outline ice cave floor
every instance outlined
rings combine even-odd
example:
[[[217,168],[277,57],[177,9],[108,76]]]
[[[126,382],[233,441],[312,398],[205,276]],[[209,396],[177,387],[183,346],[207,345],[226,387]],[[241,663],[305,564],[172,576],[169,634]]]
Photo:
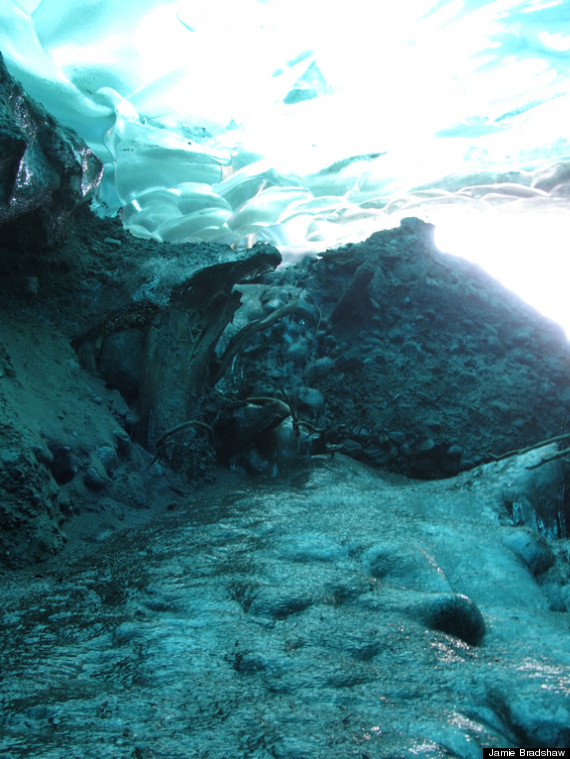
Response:
[[[323,759],[353,757],[481,757],[481,747],[570,745],[570,681],[569,614],[560,610],[570,605],[568,540],[548,541],[526,526],[514,526],[533,486],[534,471],[527,468],[545,455],[543,449],[487,465],[446,480],[423,482],[381,473],[340,455],[316,457],[281,480],[250,480],[228,473],[156,522],[128,528],[69,549],[43,564],[14,571],[1,581],[0,654],[2,721],[1,754],[16,759],[223,759],[236,758]]]

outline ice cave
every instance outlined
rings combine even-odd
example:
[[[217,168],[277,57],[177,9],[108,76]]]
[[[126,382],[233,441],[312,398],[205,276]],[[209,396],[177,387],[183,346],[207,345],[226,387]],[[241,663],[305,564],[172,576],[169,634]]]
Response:
[[[12,759],[478,759],[483,756],[566,756],[570,745],[570,321],[567,292],[570,230],[570,5],[564,0],[423,0],[386,4],[363,0],[337,5],[318,0],[0,0],[0,755]]]

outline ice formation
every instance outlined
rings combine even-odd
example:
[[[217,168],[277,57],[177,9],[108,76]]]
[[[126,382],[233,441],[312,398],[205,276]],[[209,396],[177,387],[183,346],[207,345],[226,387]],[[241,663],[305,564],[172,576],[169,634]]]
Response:
[[[211,239],[245,245],[256,239],[269,240],[284,249],[320,250],[398,223],[399,218],[415,214],[434,221],[455,207],[539,209],[566,205],[570,178],[569,93],[570,9],[563,0],[418,0],[385,7],[363,0],[331,8],[325,1],[226,0],[121,0],[0,0],[0,48],[13,75],[62,122],[74,128],[106,164],[98,201],[102,214],[121,211],[124,223],[134,235],[172,242]]]

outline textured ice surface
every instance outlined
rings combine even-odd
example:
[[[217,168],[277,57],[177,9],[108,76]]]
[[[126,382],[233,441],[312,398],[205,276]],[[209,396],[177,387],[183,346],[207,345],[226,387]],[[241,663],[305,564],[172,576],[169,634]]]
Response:
[[[569,605],[568,560],[561,557],[550,571],[533,572],[520,545],[540,542],[535,531],[513,525],[505,505],[504,487],[526,495],[532,472],[524,468],[544,455],[536,451],[439,482],[418,482],[382,475],[344,457],[322,458],[284,483],[240,480],[240,488],[198,492],[174,514],[150,527],[120,532],[66,562],[58,560],[0,581],[0,664],[2,668],[0,751],[14,759],[60,759],[64,756],[103,759],[135,757],[234,759],[329,759],[410,757],[480,759],[482,747],[568,747],[570,739],[568,611],[553,611],[547,579],[551,580]],[[481,618],[471,619],[472,603],[480,610],[486,633],[477,638]]]
[[[0,47],[12,72],[57,118],[76,129],[106,164],[105,177],[99,196],[103,209],[125,208],[124,223],[136,235],[171,241],[213,239],[236,243],[266,238],[281,246],[317,250],[396,224],[400,216],[416,214],[436,220],[459,203],[478,210],[492,205],[525,211],[565,204],[568,188],[569,50],[568,3],[559,1],[493,0],[418,0],[389,7],[358,0],[331,10],[323,0],[281,2],[256,0],[187,2],[147,0],[0,0]]]

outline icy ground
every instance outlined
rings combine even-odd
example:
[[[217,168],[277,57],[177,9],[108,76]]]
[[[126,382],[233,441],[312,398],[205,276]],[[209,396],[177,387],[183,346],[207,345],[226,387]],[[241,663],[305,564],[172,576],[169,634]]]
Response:
[[[0,582],[1,755],[15,759],[178,759],[203,758],[307,759],[399,757],[481,757],[481,746],[570,746],[570,685],[569,614],[559,610],[570,604],[567,540],[547,543],[528,527],[513,525],[531,505],[537,476],[525,467],[545,455],[537,451],[438,482],[421,482],[380,474],[342,456],[315,459],[282,482],[227,478],[153,525],[124,530],[88,546],[77,546],[47,563],[8,574]],[[481,642],[481,619],[469,601],[453,594],[467,595],[481,612],[486,630]]]

